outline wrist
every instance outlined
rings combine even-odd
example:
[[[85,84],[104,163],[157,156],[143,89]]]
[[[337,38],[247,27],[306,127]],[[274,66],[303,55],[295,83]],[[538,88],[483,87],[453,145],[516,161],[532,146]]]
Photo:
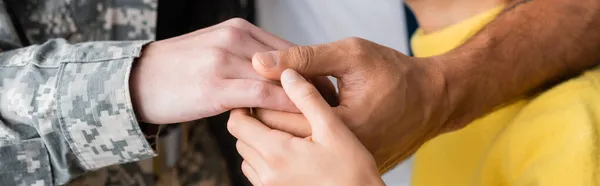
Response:
[[[443,132],[449,132],[460,129],[479,116],[487,112],[489,106],[493,101],[490,94],[493,89],[490,89],[489,85],[495,82],[489,81],[495,78],[485,75],[477,75],[486,71],[475,65],[482,59],[477,57],[473,53],[463,52],[451,52],[443,55],[426,58],[432,65],[437,67],[438,71],[444,82],[444,100],[447,103],[444,109],[447,111],[445,120],[443,123]],[[500,94],[500,92],[494,92],[491,94]]]
[[[442,133],[455,130],[457,127],[455,123],[456,118],[453,118],[455,110],[459,109],[458,107],[461,103],[462,99],[463,89],[453,86],[457,80],[454,73],[455,71],[447,64],[443,62],[447,61],[434,56],[429,58],[413,58],[412,60],[424,75],[421,77],[415,78],[421,81],[418,85],[419,95],[423,97],[422,109],[425,109],[424,113],[427,113],[425,120],[428,122],[429,133],[425,140],[429,138],[434,137]]]
[[[156,44],[156,42],[153,42],[143,46],[140,57],[136,58],[132,66],[130,74],[129,83],[129,87],[131,99],[133,110],[137,119],[141,121],[146,121],[146,115],[145,110],[142,104],[144,102],[142,101],[144,90],[144,78],[145,74],[144,69],[149,65],[151,57],[152,59],[152,54]]]

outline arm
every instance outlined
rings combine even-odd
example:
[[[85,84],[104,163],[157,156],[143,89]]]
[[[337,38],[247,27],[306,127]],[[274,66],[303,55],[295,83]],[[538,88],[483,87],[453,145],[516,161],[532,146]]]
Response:
[[[47,184],[63,184],[72,178],[88,171],[114,164],[130,162],[152,157],[154,153],[138,126],[128,94],[128,73],[144,42],[96,42],[71,45],[62,40],[51,40],[42,45],[6,51],[0,54],[0,104],[0,134],[0,162],[3,166],[0,174],[1,180],[14,181],[11,185],[40,183]]]
[[[14,27],[2,1],[0,1],[0,50],[5,52],[0,53],[0,179],[7,185],[30,185],[37,184],[44,185],[63,184],[72,178],[88,171],[112,164],[129,162],[153,156],[153,152],[139,128],[128,95],[128,73],[144,42],[101,42],[70,45],[63,40],[51,40],[42,45],[22,48]]]
[[[0,162],[3,166],[0,176],[2,180],[15,181],[12,185],[41,183],[46,184],[63,184],[72,178],[85,172],[113,164],[130,162],[151,157],[155,154],[146,140],[138,125],[129,96],[128,76],[135,57],[139,56],[142,45],[147,42],[96,42],[71,45],[62,40],[51,40],[42,45],[6,51],[0,54],[0,76],[2,80],[0,87],[1,116],[0,125]]]
[[[178,37],[145,45],[148,41],[122,42],[92,42],[71,45],[61,39],[51,40],[42,45],[36,45],[24,48],[6,48],[0,56],[0,180],[6,180],[8,185],[64,184],[77,175],[106,166],[135,161],[155,155],[138,125],[138,119],[149,123],[168,124],[195,120],[222,113],[232,108],[259,107],[290,111],[296,111],[282,88],[261,78],[253,69],[248,59],[257,51],[266,51],[289,46],[287,42],[273,36],[242,20],[232,19],[221,24]]]
[[[490,24],[462,46],[444,55],[426,59],[436,61],[445,74],[450,103],[451,113],[450,120],[447,124],[449,130],[462,127],[471,121],[501,105],[526,95],[531,94],[577,74],[600,63],[600,1],[591,0],[574,1],[564,0],[519,0],[513,3]]]
[[[463,46],[444,55],[428,58],[411,58],[391,49],[365,40],[353,38],[315,46],[295,47],[287,50],[256,54],[253,62],[255,69],[265,77],[277,80],[283,70],[291,67],[307,77],[331,75],[338,79],[339,89],[339,105],[334,108],[338,114],[373,155],[381,171],[386,171],[409,156],[428,140],[441,134],[458,129],[495,108],[540,89],[547,85],[581,72],[599,63],[600,55],[597,51],[600,46],[600,29],[599,2],[591,0],[579,1],[558,0],[534,1],[515,2],[491,24]],[[257,110],[257,118],[271,127],[302,136],[310,135],[310,128],[301,115],[262,110]]]

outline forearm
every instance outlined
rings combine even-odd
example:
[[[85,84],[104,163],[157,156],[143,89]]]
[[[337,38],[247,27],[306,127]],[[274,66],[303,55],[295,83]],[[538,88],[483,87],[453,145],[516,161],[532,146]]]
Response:
[[[579,1],[563,0],[521,0],[508,5],[507,9],[485,28],[459,48],[443,55],[424,59],[432,60],[438,65],[445,76],[450,110],[447,123],[450,130],[462,127],[476,118],[504,104],[540,90],[579,73],[598,64],[600,60],[600,2],[595,0],[583,0]]]

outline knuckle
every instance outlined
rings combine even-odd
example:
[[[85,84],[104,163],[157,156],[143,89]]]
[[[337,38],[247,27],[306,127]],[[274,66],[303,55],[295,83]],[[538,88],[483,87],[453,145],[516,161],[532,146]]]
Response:
[[[241,169],[243,174],[247,176],[247,177],[251,175],[247,175],[249,174],[247,165],[244,163],[243,162],[240,166],[240,170]]]
[[[299,88],[299,99],[303,101],[308,101],[313,100],[321,96],[316,90],[308,85],[304,85],[300,87]]]
[[[280,146],[281,152],[294,152],[295,148],[294,147],[295,144],[292,143],[295,137],[290,134],[286,133],[282,133],[281,131],[277,131],[278,130],[273,129],[273,131],[276,131],[284,137],[285,140],[283,140],[280,142]]]
[[[277,182],[277,178],[280,177],[274,174],[276,173],[271,172],[269,173],[268,173],[261,175],[260,179],[261,183],[265,186],[271,186],[278,185]]]
[[[225,26],[221,28],[218,31],[219,38],[223,41],[227,43],[237,43],[241,41],[244,37],[245,36],[245,32],[242,30],[238,28],[230,26]]]
[[[247,168],[251,168],[247,166],[249,165],[244,161],[243,161],[241,165],[241,170],[245,172],[249,169]],[[239,141],[238,142],[239,144]]]
[[[285,159],[285,158],[280,155],[277,151],[280,151],[278,150],[272,149],[272,150],[265,152],[264,155],[265,160],[269,162],[268,163],[272,169],[279,170],[286,164]]]
[[[350,37],[345,39],[344,38],[344,42],[351,46],[358,46],[363,45],[366,41],[365,39],[358,37]]]
[[[236,150],[239,152],[243,147],[241,146],[243,146],[241,141],[238,140],[236,143]]]
[[[277,169],[284,168],[287,163],[287,158],[286,158],[289,152],[292,152],[292,148],[290,143],[289,142],[291,138],[292,137],[286,137],[285,140],[277,141],[273,142],[271,147],[270,147],[268,151],[266,151],[264,155],[266,160],[270,163],[269,164],[273,166],[272,168]],[[282,136],[281,137],[282,132],[272,129],[265,135],[272,136],[276,136],[281,138]]]
[[[212,48],[207,50],[209,58],[212,63],[222,63],[228,61],[230,56],[229,52],[225,49],[219,48]]]
[[[265,83],[261,82],[260,82],[253,84],[250,88],[250,92],[253,93],[253,94],[256,100],[263,101],[265,100],[271,96],[271,94],[269,90],[269,86]]]
[[[296,62],[298,62],[291,68],[295,68],[297,71],[301,71],[303,72],[310,68],[310,66],[312,63],[311,59],[312,59],[315,54],[315,52],[312,48],[308,47],[304,47],[298,46],[300,47],[296,47],[290,48],[290,60]]]
[[[246,20],[242,18],[233,18],[226,21],[228,25],[229,25],[240,28],[245,28],[251,24],[251,23]]]
[[[226,68],[227,64],[229,64],[230,57],[231,57],[229,52],[226,49],[218,48],[207,49],[208,54],[207,56],[208,60],[207,61],[211,71],[217,75],[219,75],[219,72],[224,72]]]
[[[239,122],[237,117],[233,115],[231,115],[227,123],[227,128],[230,133],[235,133],[235,132],[237,129],[239,124],[238,124]],[[236,145],[238,145],[237,143]]]
[[[244,120],[244,116],[241,115],[231,114],[229,120],[228,118],[227,127],[229,131],[235,131],[243,124]]]
[[[356,37],[352,37],[344,40],[347,47],[349,48],[345,49],[350,52],[351,55],[362,59],[368,55],[368,45],[370,42],[364,39]]]

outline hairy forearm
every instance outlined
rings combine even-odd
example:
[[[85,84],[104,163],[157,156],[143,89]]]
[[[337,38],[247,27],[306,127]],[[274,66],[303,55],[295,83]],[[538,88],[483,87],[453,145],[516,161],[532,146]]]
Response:
[[[439,63],[441,71],[445,73],[450,110],[448,121],[449,128],[458,128],[501,105],[539,91],[596,65],[600,62],[600,1],[594,0],[519,0],[508,5],[505,11],[500,14],[494,21],[459,48],[443,55],[426,59]]]

